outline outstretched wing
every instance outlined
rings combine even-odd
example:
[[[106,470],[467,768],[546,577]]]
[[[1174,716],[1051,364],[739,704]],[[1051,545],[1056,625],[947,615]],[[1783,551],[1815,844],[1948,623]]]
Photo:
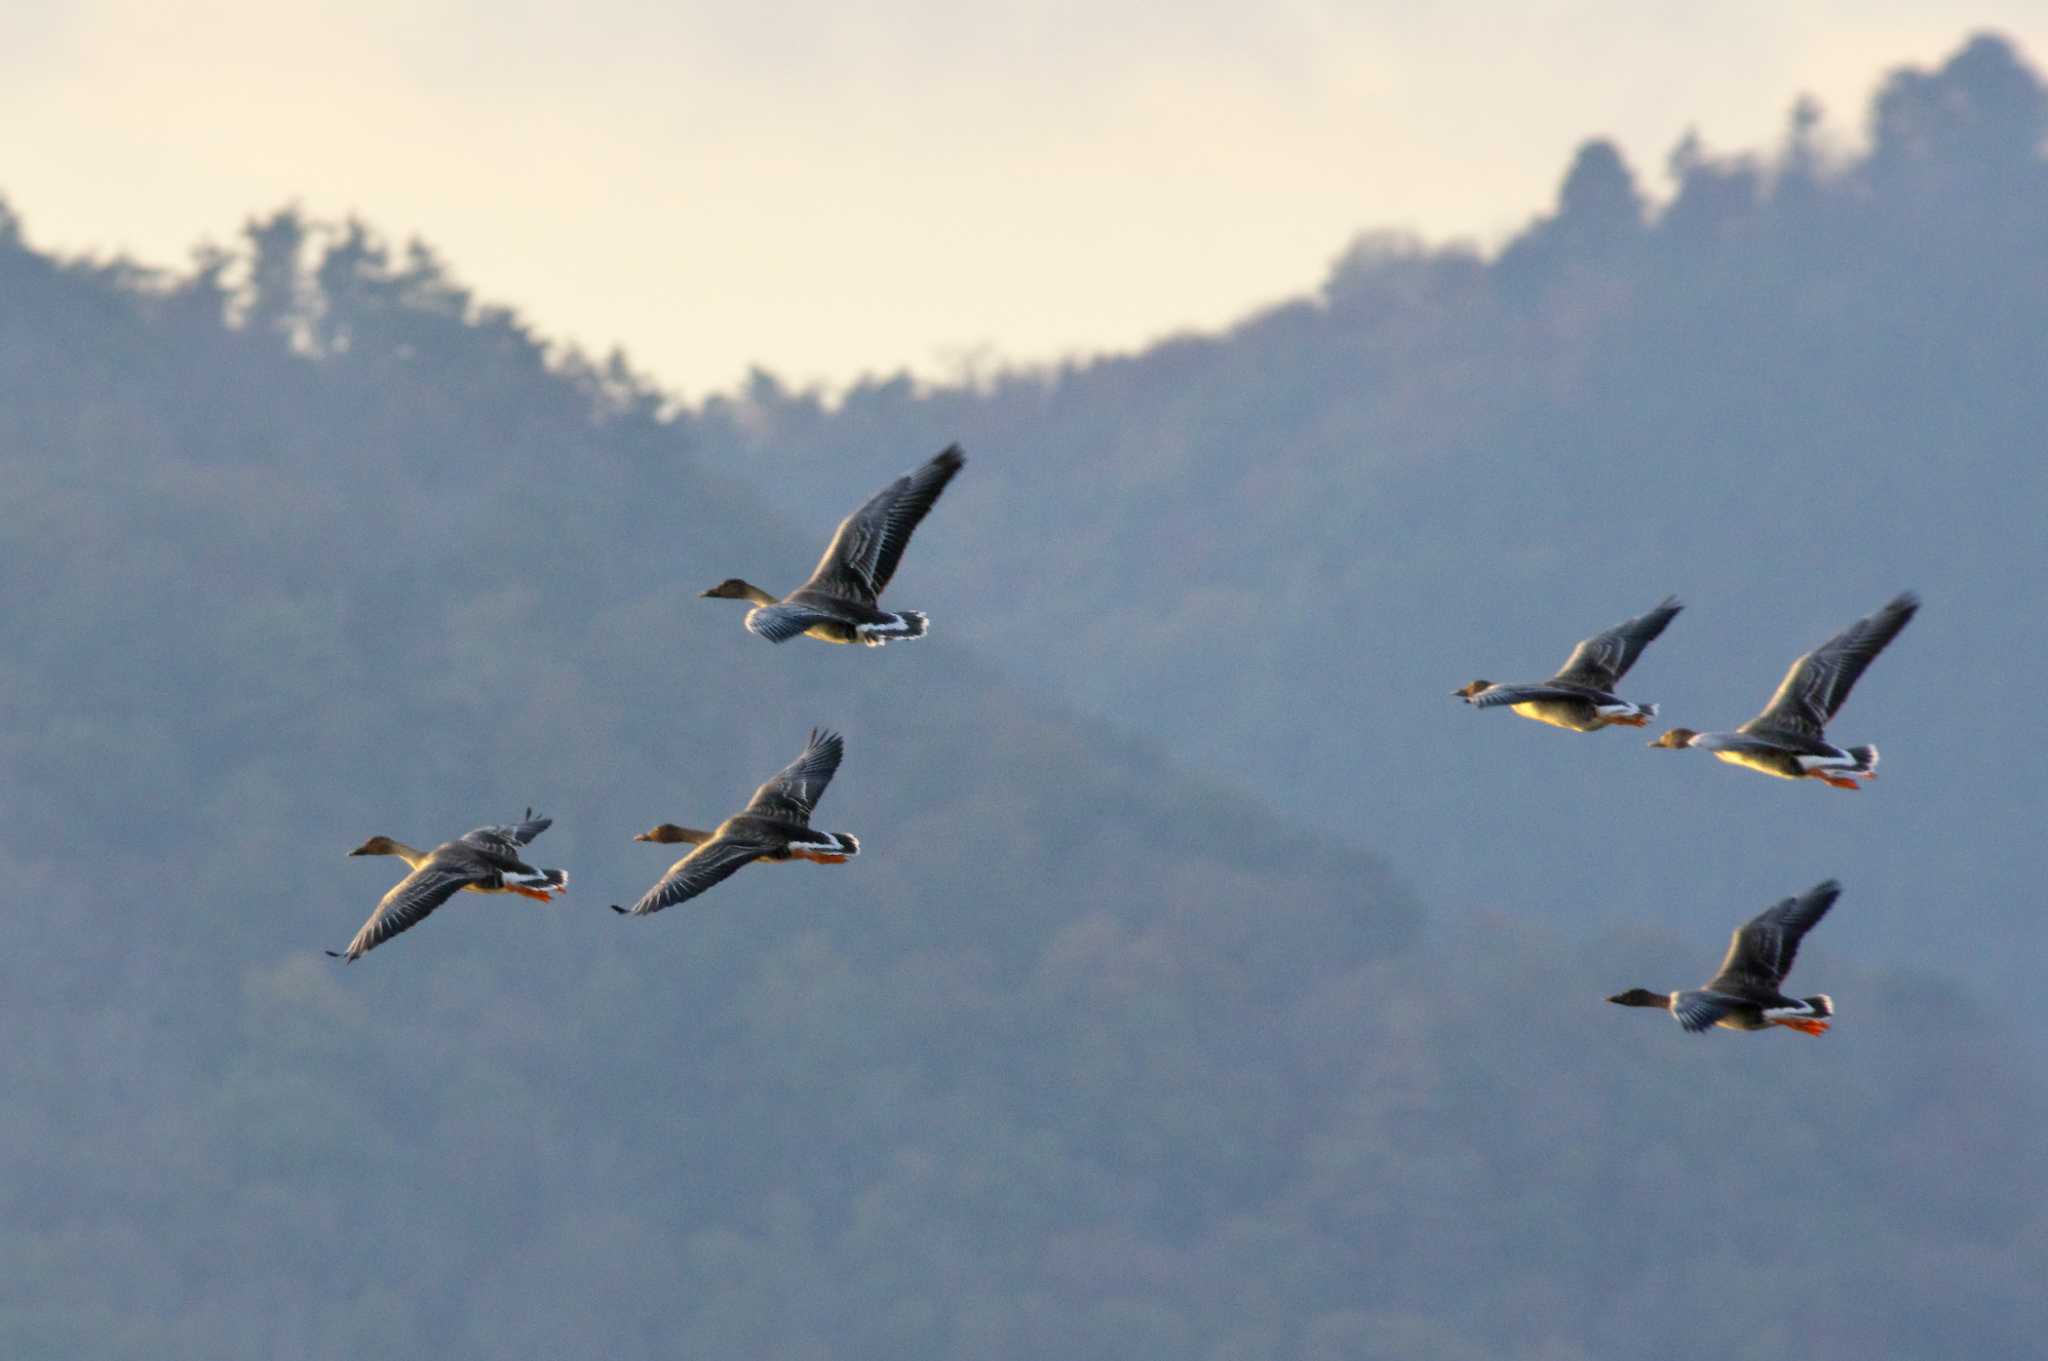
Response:
[[[1675,596],[1667,596],[1652,610],[1581,641],[1553,679],[1603,690],[1610,690],[1635,662],[1644,648],[1661,634],[1683,606]]]
[[[452,864],[437,855],[425,861],[390,889],[340,956],[351,962],[371,949],[423,920],[454,894],[473,883],[481,883],[497,877],[479,864]]]
[[[552,824],[551,817],[535,817],[530,806],[522,823],[511,825],[495,825],[479,827],[458,838],[462,843],[490,855],[517,858],[518,848],[528,844]]]
[[[690,854],[672,865],[665,875],[629,909],[614,905],[614,910],[626,915],[649,915],[694,897],[726,879],[762,853],[763,846],[721,837],[697,846]]]
[[[1716,993],[1709,989],[1684,990],[1677,994],[1672,1006],[1672,1014],[1687,1032],[1697,1033],[1707,1030],[1728,1014],[1734,1000]]]
[[[1736,930],[1718,973],[1707,985],[1708,989],[1726,988],[1737,992],[1757,990],[1776,992],[1791,967],[1804,934],[1822,919],[1840,894],[1841,884],[1832,878],[1817,885],[1798,898],[1788,898],[1768,908]]]
[[[1818,740],[1870,662],[1899,634],[1920,606],[1917,595],[1907,591],[1797,660],[1792,665],[1764,711],[1739,727],[1738,732],[1776,731]]]
[[[802,635],[814,625],[833,621],[834,616],[800,604],[790,603],[777,603],[750,609],[744,621],[745,627],[751,632],[778,644]]]
[[[923,465],[897,478],[842,522],[805,587],[873,602],[889,583],[913,531],[934,504],[952,477],[965,465],[959,445],[952,445]]]
[[[1484,708],[1547,700],[1571,700],[1584,701],[1598,698],[1584,689],[1546,683],[1495,684],[1471,697],[1468,702],[1475,707]]]
[[[843,739],[837,733],[814,728],[804,751],[779,773],[757,789],[745,811],[750,814],[807,824],[815,806],[837,769],[843,756]]]

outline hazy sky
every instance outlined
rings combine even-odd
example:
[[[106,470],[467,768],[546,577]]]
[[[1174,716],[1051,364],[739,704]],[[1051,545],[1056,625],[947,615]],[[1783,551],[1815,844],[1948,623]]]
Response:
[[[617,342],[664,383],[698,397],[760,363],[794,380],[844,381],[873,369],[946,376],[977,351],[1027,359],[1135,345],[1177,328],[1216,326],[1319,281],[1327,263],[1360,228],[1395,227],[1495,244],[1549,198],[1575,144],[1590,134],[1614,136],[1653,192],[1663,192],[1663,157],[1689,126],[1717,150],[1772,144],[1799,92],[1818,94],[1840,139],[1860,136],[1863,104],[1884,69],[1939,61],[1976,27],[2005,31],[2034,59],[2048,53],[2048,5],[2000,0],[1959,21],[1946,6],[1866,0],[1749,0],[1680,8],[1623,3],[1223,3],[964,6],[952,0],[766,5],[475,0],[185,0],[0,5],[0,121],[11,130],[0,183],[38,245],[181,264],[198,241],[226,239],[249,214],[295,200],[316,216],[360,215],[392,236],[423,235],[483,297],[516,305],[546,333],[602,350]]]

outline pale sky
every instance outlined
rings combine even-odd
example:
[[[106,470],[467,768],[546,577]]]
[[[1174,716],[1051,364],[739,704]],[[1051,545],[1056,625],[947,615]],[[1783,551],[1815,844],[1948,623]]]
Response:
[[[2007,33],[2032,61],[2048,60],[2048,3],[1987,3],[1961,19],[1950,6],[1882,0],[1731,0],[1715,5],[1473,0],[1454,6],[1296,1],[973,5],[944,0],[770,4],[482,0],[88,0],[0,6],[0,185],[37,246],[182,266],[200,241],[226,241],[247,217],[295,201],[315,217],[359,215],[392,240],[424,237],[482,299],[513,305],[546,335],[602,353],[616,343],[661,383],[694,399],[733,385],[756,363],[796,382],[845,383],[868,371],[945,378],[975,352],[1024,361],[1131,348],[1175,330],[1216,328],[1321,281],[1328,263],[1359,230],[1389,228],[1492,246],[1549,203],[1574,147],[1590,135],[1616,139],[1651,192],[1665,192],[1664,157],[1690,126],[1716,151],[1774,146],[1796,96],[1815,93],[1838,140],[1860,139],[1866,99],[1885,70],[1942,61],[1978,28]]]

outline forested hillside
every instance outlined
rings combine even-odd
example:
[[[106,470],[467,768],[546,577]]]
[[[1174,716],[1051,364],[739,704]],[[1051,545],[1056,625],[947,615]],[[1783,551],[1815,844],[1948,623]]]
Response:
[[[1187,762],[1249,787],[1286,814],[1366,848],[1399,846],[1445,900],[1568,922],[1696,918],[1766,882],[1850,881],[1860,922],[1840,944],[1868,958],[1910,963],[1935,912],[1961,917],[1981,950],[1956,966],[2001,987],[2027,988],[2040,955],[2041,895],[2029,847],[2048,818],[2048,785],[2027,775],[2030,695],[2048,669],[2048,640],[2033,624],[2048,575],[2048,161],[2048,97],[2038,73],[1998,39],[1983,37],[1934,70],[1895,72],[1868,113],[1868,149],[1845,151],[1846,121],[1802,106],[1776,149],[1721,153],[1693,141],[1674,150],[1663,202],[1600,141],[1578,152],[1555,205],[1495,255],[1370,233],[1341,256],[1316,294],[1282,303],[1223,335],[1177,338],[1140,353],[936,389],[876,380],[831,407],[764,377],[738,399],[705,404],[689,423],[704,457],[802,483],[860,450],[913,446],[943,428],[990,455],[962,500],[1002,521],[965,564],[952,614],[1008,673],[1167,739]],[[1761,780],[1691,753],[1646,752],[1631,732],[1570,736],[1448,699],[1467,680],[1548,677],[1581,638],[1677,593],[1690,605],[1630,675],[1623,693],[1662,705],[1664,722],[1724,730],[1758,712],[1793,658],[1908,587],[1928,606],[1860,684],[1832,735],[1882,747],[1882,779],[1861,795]]]
[[[2029,1026],[1988,985],[2032,942],[2027,860],[1996,843],[2040,798],[1989,758],[2041,643],[2015,628],[2040,477],[2025,445],[2040,291],[2038,163],[2006,147],[2011,199],[1974,191],[1962,149],[1995,153],[2033,78],[1984,45],[1887,97],[1936,121],[1850,165],[1691,163],[1684,197],[1652,222],[1614,210],[1619,167],[1584,156],[1562,209],[1495,260],[1424,248],[1354,253],[1325,290],[1222,336],[959,392],[877,382],[833,408],[778,389],[678,405],[624,362],[561,354],[424,250],[280,212],[181,273],[54,257],[0,212],[1,633],[0,868],[12,890],[0,1006],[9,1034],[0,1143],[0,1355],[30,1357],[1400,1358],[2024,1356],[2048,1324],[2037,1169],[2044,1089]],[[1577,739],[1457,706],[1442,693],[1475,673],[1554,667],[1575,638],[1678,589],[1696,603],[1639,667],[1643,697],[1739,719],[1801,647],[1913,583],[1930,603],[1849,710],[1887,750],[1886,778],[1862,796],[1774,785],[1613,735]],[[930,638],[880,651],[762,643],[700,589],[732,574],[788,586],[861,496],[957,437],[971,461],[913,543],[888,599],[932,614]],[[848,737],[818,821],[864,840],[851,865],[760,867],[651,920],[611,914],[669,863],[632,832],[726,813],[823,723]],[[1737,919],[1830,873],[1848,893],[1802,952],[1796,983],[1837,997],[1834,1034],[1693,1037],[1601,997],[1704,978]],[[555,904],[460,898],[352,967],[330,962],[398,870],[344,854],[373,832],[429,843],[532,805],[556,818],[533,857],[574,877]],[[1927,270],[1992,271],[1950,247],[2006,233],[2006,283],[1958,302],[1932,282],[1873,353],[1917,345],[1921,396],[1957,344],[1989,378],[1930,413],[1908,394],[1840,426],[1906,371],[1827,348],[1889,260],[1939,169],[1953,208],[1922,214]],[[1908,908],[1986,925],[1904,936]],[[1846,263],[1828,223],[1870,234],[1872,257]],[[1743,489],[1793,506],[1731,525]],[[1796,268],[1786,213],[1816,232]],[[1954,951],[1894,967],[1931,937]],[[1768,296],[1789,310],[1736,328]]]

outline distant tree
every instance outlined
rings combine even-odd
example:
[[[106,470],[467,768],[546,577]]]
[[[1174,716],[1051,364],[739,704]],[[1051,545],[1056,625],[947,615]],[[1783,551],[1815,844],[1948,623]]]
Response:
[[[1708,154],[1696,132],[1688,132],[1669,156],[1668,169],[1678,188],[1674,197],[1657,218],[1657,232],[1669,248],[1711,251],[1718,241],[1747,229],[1756,230],[1765,187],[1765,174],[1753,160],[1744,156],[1717,160]]]
[[[1644,199],[1618,149],[1607,140],[1593,140],[1581,145],[1561,185],[1556,212],[1533,223],[1506,248],[1494,269],[1507,292],[1524,296],[1560,281],[1573,270],[1612,269],[1623,263],[1622,256],[1641,239],[1644,229]]]
[[[243,235],[249,246],[246,324],[252,331],[295,339],[307,322],[307,299],[300,259],[307,240],[308,227],[296,207],[286,207],[263,219],[252,219],[245,225]]]
[[[2004,37],[1980,33],[1936,72],[1900,70],[1888,78],[1874,100],[1871,119],[1873,145],[1869,165],[1871,177],[1881,185],[1918,172],[1963,177],[1988,190],[2006,176],[2039,170],[2044,137],[2048,135],[2048,90]]]

